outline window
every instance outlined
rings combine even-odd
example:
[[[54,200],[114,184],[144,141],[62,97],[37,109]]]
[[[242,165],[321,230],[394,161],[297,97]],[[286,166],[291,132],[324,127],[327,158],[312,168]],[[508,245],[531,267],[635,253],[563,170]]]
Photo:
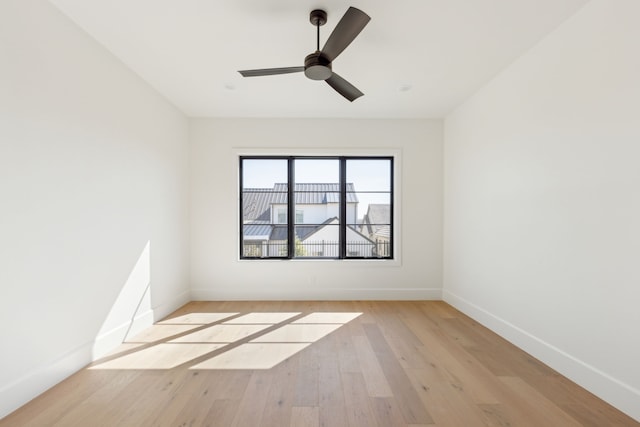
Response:
[[[286,224],[287,222],[287,212],[285,208],[279,208],[277,211],[277,223],[280,224]]]
[[[240,257],[244,259],[281,259],[304,258],[354,259],[393,259],[393,157],[377,157],[241,156],[240,161]]]

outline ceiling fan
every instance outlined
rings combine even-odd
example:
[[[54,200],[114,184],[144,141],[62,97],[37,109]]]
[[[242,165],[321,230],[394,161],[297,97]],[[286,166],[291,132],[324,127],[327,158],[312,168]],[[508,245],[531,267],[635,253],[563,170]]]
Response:
[[[304,61],[304,66],[276,68],[248,70],[238,71],[243,77],[250,77],[304,72],[309,79],[326,81],[329,85],[348,100],[353,101],[364,94],[361,91],[339,75],[332,71],[332,62],[356,37],[368,23],[371,18],[359,9],[350,6],[327,40],[322,50],[320,50],[320,27],[327,22],[327,13],[323,10],[313,10],[310,14],[310,22],[317,27],[317,50],[307,56]]]

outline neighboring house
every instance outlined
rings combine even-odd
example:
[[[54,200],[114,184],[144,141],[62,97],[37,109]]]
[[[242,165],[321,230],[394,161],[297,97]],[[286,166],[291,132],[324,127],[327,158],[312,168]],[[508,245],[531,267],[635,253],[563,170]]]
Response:
[[[386,256],[389,254],[390,240],[390,232],[391,206],[388,204],[370,204],[360,226],[360,232],[376,244],[377,255]]]
[[[339,185],[334,183],[296,183],[295,188],[295,222],[296,256],[325,257],[338,257],[339,213]],[[244,256],[260,257],[279,256],[286,254],[287,248],[287,184],[276,183],[273,188],[243,188],[243,236]],[[353,184],[347,183],[347,256],[368,257],[375,256],[375,244],[357,230],[358,201]]]

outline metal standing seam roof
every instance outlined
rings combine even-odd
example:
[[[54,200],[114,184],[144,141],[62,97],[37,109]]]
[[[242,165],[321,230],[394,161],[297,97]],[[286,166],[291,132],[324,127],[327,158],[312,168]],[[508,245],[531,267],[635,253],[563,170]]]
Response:
[[[243,234],[245,238],[260,237],[264,238],[264,236],[269,236],[272,230],[272,226],[268,224],[243,224]]]
[[[337,217],[333,217],[324,221],[322,224],[296,225],[294,229],[296,237],[304,242],[308,238],[323,228],[329,226],[334,226],[337,228],[339,221]],[[278,241],[285,241],[288,237],[288,227],[285,225],[274,225],[272,234],[270,235],[269,240]],[[370,239],[361,233],[353,227],[349,227],[350,230],[371,243],[375,243]]]
[[[336,217],[333,217],[328,219],[321,224],[297,225],[294,227],[296,237],[303,241],[308,237],[316,232],[320,229],[338,220]],[[268,240],[287,240],[288,236],[288,227],[285,225],[273,225],[273,231]]]
[[[243,220],[251,222],[256,221],[270,221],[270,207],[274,204],[287,204],[287,183],[276,183],[273,188],[244,188],[242,193],[243,201]],[[296,204],[317,204],[338,203],[340,198],[340,193],[339,184],[335,183],[296,183],[294,190]],[[353,183],[347,183],[347,203],[358,203],[358,200]]]
[[[243,189],[242,199],[243,219],[246,222],[262,221],[267,223],[271,221],[270,208],[272,204],[285,204],[287,199],[287,193],[276,192],[272,189],[254,188]]]
[[[338,203],[340,198],[340,187],[338,183],[296,183],[294,190],[297,204],[315,204]],[[346,187],[348,203],[358,203],[357,195],[355,193],[355,188],[353,183],[347,183]],[[287,183],[276,183],[274,186],[274,191],[287,193]]]
[[[367,213],[365,214],[363,224],[367,229],[368,235],[375,235],[381,237],[390,237],[390,230],[391,206],[388,204],[370,204]]]

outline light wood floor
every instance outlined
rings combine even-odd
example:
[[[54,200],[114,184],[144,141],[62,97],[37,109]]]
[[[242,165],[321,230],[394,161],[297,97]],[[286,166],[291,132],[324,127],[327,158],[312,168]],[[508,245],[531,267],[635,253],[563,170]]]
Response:
[[[0,421],[0,426],[325,426],[402,427],[437,426],[473,427],[478,426],[635,426],[639,424],[443,302],[192,302],[145,332],[128,340],[117,352],[92,364]]]

